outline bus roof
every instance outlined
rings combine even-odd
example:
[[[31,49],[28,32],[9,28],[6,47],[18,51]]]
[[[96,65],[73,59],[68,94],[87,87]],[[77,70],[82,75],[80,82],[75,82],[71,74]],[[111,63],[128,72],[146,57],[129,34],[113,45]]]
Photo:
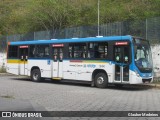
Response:
[[[88,42],[103,41],[110,41],[114,40],[112,41],[119,40],[131,40],[132,36],[128,35],[126,36],[116,36],[100,37],[93,37],[81,38],[77,38],[63,39],[59,39],[43,40],[39,40],[25,41],[9,42],[9,45],[25,45],[40,44],[48,44],[65,43],[80,42]]]

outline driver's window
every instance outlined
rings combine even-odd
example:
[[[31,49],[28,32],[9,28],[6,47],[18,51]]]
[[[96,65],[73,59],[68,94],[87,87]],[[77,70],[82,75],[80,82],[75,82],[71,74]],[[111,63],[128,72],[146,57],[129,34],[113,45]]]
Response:
[[[137,49],[137,54],[136,52],[137,56],[136,54],[137,58],[137,60],[141,58],[145,58],[144,53],[144,51],[140,49]]]

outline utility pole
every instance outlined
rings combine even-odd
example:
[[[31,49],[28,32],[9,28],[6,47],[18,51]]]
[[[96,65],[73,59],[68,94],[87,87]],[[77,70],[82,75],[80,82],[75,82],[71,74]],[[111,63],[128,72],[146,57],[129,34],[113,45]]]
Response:
[[[98,1],[98,37],[99,35],[99,0]]]

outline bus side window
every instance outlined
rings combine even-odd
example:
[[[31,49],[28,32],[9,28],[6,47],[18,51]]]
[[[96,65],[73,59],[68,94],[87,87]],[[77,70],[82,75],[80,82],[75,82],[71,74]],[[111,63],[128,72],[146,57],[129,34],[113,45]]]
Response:
[[[107,56],[108,43],[106,42],[100,42],[96,43],[89,43],[88,50],[88,58],[94,58],[101,59],[105,59]]]
[[[48,58],[49,56],[49,45],[40,45],[34,46],[36,45],[31,45],[30,48],[30,52],[29,56],[35,58]]]
[[[44,52],[44,57],[49,57],[49,46],[47,47],[45,47]]]
[[[31,45],[30,48],[29,58],[30,57],[32,58],[36,57],[36,49],[35,45]]]
[[[108,44],[105,42],[100,42],[98,45],[99,58],[102,58],[103,59],[107,57],[107,52]]]
[[[8,49],[8,58],[18,58],[18,46],[9,46]]]
[[[73,46],[69,46],[69,58],[73,58]]]
[[[93,48],[95,48],[95,53],[94,57],[96,58],[100,58],[100,52],[98,50],[98,46],[97,45]]]
[[[87,48],[86,43],[75,43],[77,44],[71,43],[73,44],[69,44],[69,58],[86,58],[87,56]]]
[[[38,45],[37,48],[37,56],[41,58],[45,58],[49,57],[49,45]]]
[[[82,46],[82,58],[87,58],[87,46],[85,45],[86,46]]]
[[[89,43],[88,48],[88,58],[94,58],[94,44],[93,43]]]

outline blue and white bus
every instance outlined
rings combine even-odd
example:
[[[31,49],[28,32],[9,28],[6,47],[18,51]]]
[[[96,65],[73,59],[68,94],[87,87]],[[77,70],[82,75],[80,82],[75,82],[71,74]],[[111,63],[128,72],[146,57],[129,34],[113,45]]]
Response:
[[[55,80],[68,80],[80,82],[87,82],[94,86],[101,88],[105,88],[110,83],[117,85],[130,84],[138,84],[149,83],[153,81],[153,72],[152,59],[150,45],[148,41],[144,39],[127,35],[129,36],[125,36],[95,37],[82,38],[62,39],[41,40],[33,41],[26,41],[10,42],[8,43],[7,62],[7,72],[18,75],[23,75],[30,76],[32,81],[39,82],[45,78],[49,78]]]

